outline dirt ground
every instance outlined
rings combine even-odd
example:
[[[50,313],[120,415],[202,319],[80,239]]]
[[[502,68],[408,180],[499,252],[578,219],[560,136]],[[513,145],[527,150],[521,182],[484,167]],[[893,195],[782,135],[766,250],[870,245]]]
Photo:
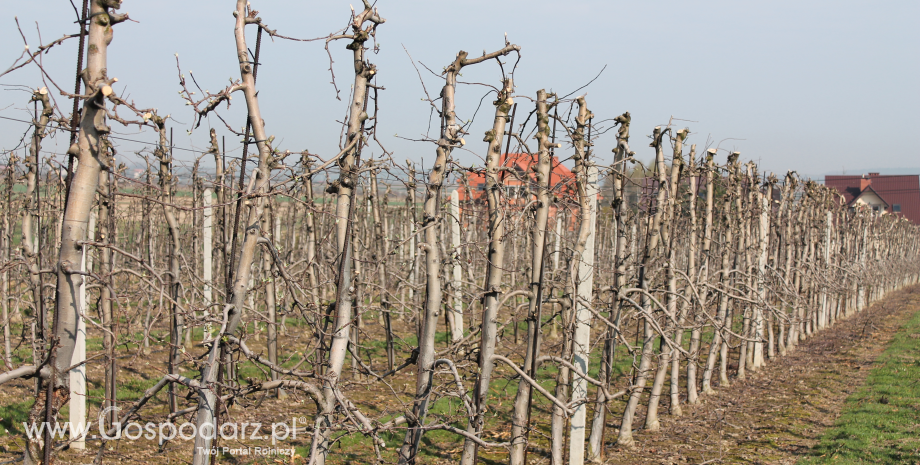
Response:
[[[801,343],[795,351],[768,363],[766,367],[749,375],[745,380],[732,379],[733,384],[711,396],[701,396],[702,404],[683,407],[683,416],[678,418],[663,414],[659,433],[638,432],[634,435],[639,448],[631,451],[615,447],[615,435],[611,434],[605,451],[608,464],[694,464],[719,463],[793,464],[816,444],[823,431],[833,425],[847,397],[860,387],[899,326],[920,310],[920,285],[892,294],[865,310],[837,323],[818,337],[813,337]]]
[[[605,452],[607,464],[695,464],[718,463],[792,464],[809,452],[824,430],[833,425],[847,397],[859,388],[898,327],[920,309],[920,285],[893,294],[864,311],[838,323],[823,334],[803,342],[790,354],[769,362],[765,368],[749,374],[746,380],[732,379],[731,387],[718,387],[715,395],[703,397],[700,405],[682,405],[684,415],[678,418],[662,413],[660,432],[650,433],[639,430],[634,433],[638,448],[634,450],[619,449],[615,444],[619,416],[616,412],[609,416]],[[188,463],[190,443],[175,440],[159,449],[155,442],[141,441],[117,441],[106,445],[104,462],[125,464]],[[303,396],[293,393],[285,400],[257,397],[245,402],[262,408],[237,410],[231,415],[235,421],[258,421],[267,424],[279,418],[311,418],[312,408]],[[145,357],[127,356],[120,363],[120,381],[127,385],[159,378],[166,350]],[[420,463],[456,463],[459,449],[456,440],[442,441],[427,436]],[[349,389],[350,395],[366,404],[370,414],[376,415],[399,410],[390,397],[376,398],[359,383]],[[12,382],[0,389],[0,405],[30,404],[30,382]],[[332,463],[368,463],[374,458],[371,451],[356,444],[342,445]],[[0,463],[21,457],[22,438],[0,432]],[[55,463],[66,464],[91,463],[99,447],[91,444],[86,451],[64,450]],[[217,463],[305,463],[303,458],[277,457],[235,457],[221,456]],[[410,402],[414,372],[406,369],[391,380],[401,401]],[[545,438],[536,438],[528,459],[535,464],[549,464]],[[166,405],[160,400],[152,402],[143,414],[144,419],[163,420]],[[508,454],[496,449],[486,454],[481,463],[506,463]],[[284,443],[305,455],[309,444],[309,438],[299,437]],[[305,342],[296,330],[282,339],[287,347],[303,347]],[[101,366],[90,368],[89,378],[98,382],[102,376]],[[220,445],[227,446],[267,445],[264,440]],[[398,445],[399,435],[386,439],[390,449]],[[501,439],[502,428],[487,433],[490,438]],[[635,425],[643,425],[644,413],[641,406]],[[665,395],[660,411],[668,412],[668,399]],[[548,414],[548,410],[536,406],[535,415]],[[259,342],[252,341],[251,348],[260,349]]]

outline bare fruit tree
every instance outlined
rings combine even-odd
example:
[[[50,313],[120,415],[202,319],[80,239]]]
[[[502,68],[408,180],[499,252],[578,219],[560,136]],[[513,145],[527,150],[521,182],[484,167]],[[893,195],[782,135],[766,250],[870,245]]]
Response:
[[[587,94],[554,92],[551,81],[518,94],[520,47],[506,40],[502,48],[473,58],[461,50],[443,71],[441,92],[432,99],[419,72],[426,109],[438,118],[437,134],[414,142],[434,145],[431,155],[413,161],[387,149],[378,128],[386,120],[385,79],[371,59],[392,52],[376,41],[385,20],[370,0],[350,10],[346,27],[314,39],[288,38],[269,26],[248,1],[234,1],[233,30],[239,76],[217,92],[207,91],[177,64],[179,101],[192,113],[188,133],[202,137],[203,146],[186,147],[171,138],[177,121],[131,101],[108,73],[107,48],[127,14],[118,14],[119,0],[86,0],[86,30],[25,51],[2,76],[33,66],[49,84],[28,86],[33,115],[13,149],[0,151],[0,306],[3,329],[3,399],[28,399],[28,409],[4,409],[27,429],[0,437],[0,458],[29,464],[147,459],[205,464],[247,459],[251,448],[283,449],[292,463],[427,463],[435,457],[457,457],[465,465],[481,462],[599,464],[626,448],[641,446],[652,432],[661,441],[674,417],[708,412],[706,398],[737,383],[766,383],[752,374],[796,350],[803,340],[828,338],[838,323],[861,312],[888,295],[920,282],[920,231],[901,215],[847,204],[838,191],[790,171],[781,179],[736,152],[700,142],[698,134],[670,123],[651,128],[649,148],[630,149],[631,113],[589,110]],[[283,134],[268,134],[266,109],[258,99],[277,90],[257,83],[259,63],[275,39],[326,48],[336,96],[333,55],[348,53],[350,91],[342,106],[338,147],[326,154],[285,146]],[[85,35],[86,65],[74,94],[58,89],[46,64],[57,44]],[[465,142],[476,121],[456,112],[488,98],[494,107],[481,147]],[[194,426],[194,444],[174,437],[134,437],[139,421],[183,431]],[[234,129],[223,109],[241,94],[247,116],[242,129]],[[461,82],[469,66],[495,62],[494,80]],[[114,123],[140,131],[151,144],[110,134]],[[62,112],[48,86],[78,103],[76,115]],[[45,147],[62,134],[75,136],[65,155]],[[65,406],[71,425],[33,433],[39,425],[56,425]],[[103,434],[80,435],[89,423]],[[323,144],[327,135],[309,133],[307,137]],[[242,438],[225,435],[248,427]]]

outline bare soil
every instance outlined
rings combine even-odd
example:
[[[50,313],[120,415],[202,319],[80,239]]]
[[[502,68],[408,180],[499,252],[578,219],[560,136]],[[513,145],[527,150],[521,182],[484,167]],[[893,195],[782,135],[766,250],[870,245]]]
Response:
[[[719,386],[717,394],[701,397],[701,405],[682,405],[683,415],[678,417],[662,414],[660,432],[635,431],[637,450],[618,448],[615,443],[621,405],[614,405],[608,421],[605,452],[606,464],[694,464],[717,463],[792,464],[811,451],[824,430],[833,425],[847,397],[859,388],[899,326],[920,310],[920,285],[894,293],[869,308],[800,343],[793,352],[768,362],[767,366],[742,380],[732,379],[731,387]],[[105,445],[103,463],[136,464],[189,463],[191,442],[175,440],[160,447],[155,442],[143,439],[136,441],[114,441]],[[230,416],[234,422],[260,422],[264,425],[283,419],[311,420],[315,409],[303,395],[293,392],[285,399],[257,396],[231,408]],[[359,382],[346,387],[349,396],[363,405],[372,417],[397,413],[411,403],[411,387],[414,382],[414,370],[406,369],[389,380],[395,391],[383,396]],[[134,352],[119,358],[119,384],[150,383],[162,376],[166,350],[154,350],[146,356]],[[456,463],[460,451],[458,438],[440,438],[431,433],[424,438],[420,464]],[[348,442],[334,448],[331,464],[373,463],[373,452],[362,443]],[[0,406],[24,404],[32,398],[32,381],[7,383],[0,391]],[[0,428],[0,463],[20,458],[24,443],[20,431],[5,433]],[[305,459],[274,456],[218,456],[218,464],[266,463],[302,464]],[[63,450],[56,460],[59,465],[91,463],[99,450],[98,442],[89,442],[85,451]],[[543,434],[532,434],[529,461],[535,464],[549,464],[548,438]],[[165,420],[166,408],[162,393],[142,411],[140,422]],[[290,348],[305,347],[308,343],[300,330],[281,336],[282,346]],[[497,449],[483,452],[482,464],[507,463],[507,451]],[[491,440],[508,440],[503,417],[485,435]],[[284,440],[284,447],[295,447],[299,454],[307,455],[309,437]],[[219,445],[224,447],[270,446],[270,441],[245,439]],[[101,388],[102,368],[94,363],[87,374],[92,387]],[[392,458],[401,438],[399,431],[387,438],[386,459]],[[534,416],[549,415],[548,405],[535,397]],[[514,397],[496,395],[494,407],[499,410]],[[265,350],[260,341],[249,340],[254,351]],[[668,412],[668,396],[662,397],[661,412]],[[194,405],[194,398],[183,399],[182,406]],[[643,406],[635,425],[643,425]],[[380,338],[375,325],[369,325],[368,330]],[[95,406],[89,414],[93,420],[98,410]],[[261,433],[267,437],[270,431],[263,425]],[[407,354],[397,353],[398,362]],[[11,418],[0,420],[6,426]]]

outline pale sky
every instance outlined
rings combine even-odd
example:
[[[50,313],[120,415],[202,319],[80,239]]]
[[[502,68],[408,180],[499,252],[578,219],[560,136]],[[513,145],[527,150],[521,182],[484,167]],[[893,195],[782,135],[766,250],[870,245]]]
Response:
[[[583,92],[598,121],[629,111],[632,115],[631,146],[642,160],[653,156],[645,136],[674,117],[676,127],[688,126],[700,153],[707,142],[742,153],[742,159],[760,160],[762,169],[782,174],[791,169],[817,177],[828,173],[880,171],[920,167],[914,147],[920,119],[920,2],[914,1],[632,1],[448,1],[378,0],[377,7],[387,22],[378,28],[379,54],[367,54],[379,69],[377,83],[387,89],[381,93],[379,138],[399,162],[409,159],[430,166],[435,146],[394,137],[420,138],[428,130],[429,110],[418,76],[402,46],[419,62],[439,73],[461,49],[476,55],[503,47],[504,35],[523,48],[516,76],[516,93],[532,97],[540,87],[565,95],[588,82],[606,65],[606,71]],[[227,136],[227,149],[239,148],[240,142],[213,116],[189,137],[194,115],[179,97],[175,53],[187,78],[191,71],[202,88],[215,91],[239,76],[233,39],[233,0],[152,1],[124,0],[122,10],[138,21],[118,24],[109,51],[109,75],[120,79],[114,88],[142,107],[154,107],[173,116],[177,147],[206,148],[208,123]],[[296,151],[307,149],[324,157],[335,155],[353,74],[346,40],[330,44],[341,101],[336,100],[323,42],[297,43],[278,39],[262,41],[258,89],[267,132],[276,136],[276,147]],[[36,20],[45,43],[76,30],[74,12],[68,0],[7,1],[0,20],[0,69],[5,69],[22,53],[22,40],[13,20],[16,15],[33,49],[39,45]],[[345,26],[350,14],[348,2],[251,0],[266,24],[285,35],[302,38],[321,37]],[[45,67],[61,88],[73,91],[76,38],[42,56]],[[482,163],[482,134],[492,124],[492,95],[486,97],[466,139],[468,151],[454,151],[462,164]],[[28,93],[5,86],[0,94],[0,116],[24,119]],[[458,116],[470,119],[488,88],[462,84],[457,90]],[[502,74],[494,61],[464,69],[462,81],[498,85]],[[0,148],[13,148],[28,126],[0,118]],[[43,85],[38,68],[32,65],[1,78],[1,84]],[[595,153],[598,164],[610,164],[615,139],[611,131],[596,141]],[[241,93],[230,110],[221,107],[220,114],[239,131],[246,118]],[[152,130],[141,133],[112,124],[114,132],[133,139],[155,141]],[[431,96],[440,92],[441,80],[418,65]],[[120,152],[131,162],[141,145],[121,141]],[[67,136],[45,142],[47,151],[64,152]],[[532,102],[519,97],[518,124],[532,109]],[[72,102],[54,92],[57,101],[67,114]],[[255,27],[249,27],[249,46],[255,48]],[[190,160],[194,153],[177,151],[177,159]]]

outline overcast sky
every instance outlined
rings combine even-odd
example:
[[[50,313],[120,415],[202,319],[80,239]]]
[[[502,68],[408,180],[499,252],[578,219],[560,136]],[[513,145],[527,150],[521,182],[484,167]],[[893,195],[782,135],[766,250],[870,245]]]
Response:
[[[583,91],[598,121],[630,111],[632,117],[631,146],[642,160],[652,156],[646,135],[673,117],[693,132],[688,142],[741,151],[743,159],[759,160],[763,169],[780,173],[793,169],[809,175],[920,167],[914,143],[920,120],[920,1],[694,1],[526,1],[482,0],[448,1],[378,0],[379,13],[388,20],[377,29],[378,54],[367,54],[379,69],[377,84],[385,87],[380,99],[379,139],[398,161],[409,159],[429,167],[434,156],[434,145],[394,137],[421,138],[428,130],[430,112],[417,74],[403,46],[418,63],[428,91],[435,97],[442,81],[422,67],[422,63],[438,73],[463,49],[473,55],[503,47],[504,35],[523,48],[515,76],[517,93],[531,97],[542,87],[566,95],[589,81],[606,65],[606,71]],[[189,136],[194,115],[179,97],[175,53],[187,77],[191,71],[204,90],[216,91],[239,77],[233,38],[235,0],[149,1],[125,0],[121,10],[137,21],[118,24],[109,51],[108,73],[119,79],[115,89],[143,107],[154,107],[173,116],[177,147],[206,148],[208,124],[227,137],[227,147],[238,155],[240,142],[213,116]],[[305,43],[263,40],[257,88],[267,132],[276,136],[276,147],[294,151],[308,149],[324,158],[336,153],[353,72],[346,40],[329,45],[342,101],[336,100],[323,41]],[[5,69],[23,52],[13,16],[17,16],[32,49],[39,45],[36,21],[44,43],[76,30],[74,10],[68,0],[7,1],[0,22],[0,69]],[[282,34],[302,38],[322,36],[346,26],[350,13],[347,1],[251,1],[265,23]],[[73,39],[42,57],[47,70],[60,87],[73,91],[77,40]],[[491,123],[493,96],[487,96],[466,138],[468,151],[454,152],[461,164],[481,163],[486,146],[481,136]],[[0,94],[0,116],[27,120],[28,93],[5,86]],[[463,84],[457,91],[458,116],[470,120],[488,88]],[[494,61],[464,69],[461,80],[498,85],[502,74]],[[0,118],[0,148],[13,148],[28,127],[24,124]],[[1,78],[1,84],[44,86],[38,68],[32,65]],[[246,118],[241,94],[229,110],[222,106],[220,114],[239,131]],[[610,164],[615,138],[611,131],[597,140],[595,152],[599,164]],[[154,141],[154,133],[112,126],[123,137]],[[121,142],[120,149],[130,163],[141,144]],[[67,135],[45,143],[46,150],[64,152]],[[519,97],[518,116],[531,112],[532,102]],[[70,101],[54,92],[59,105],[69,113]],[[255,28],[249,27],[249,46],[255,48]],[[178,159],[190,160],[194,152],[175,152]]]

